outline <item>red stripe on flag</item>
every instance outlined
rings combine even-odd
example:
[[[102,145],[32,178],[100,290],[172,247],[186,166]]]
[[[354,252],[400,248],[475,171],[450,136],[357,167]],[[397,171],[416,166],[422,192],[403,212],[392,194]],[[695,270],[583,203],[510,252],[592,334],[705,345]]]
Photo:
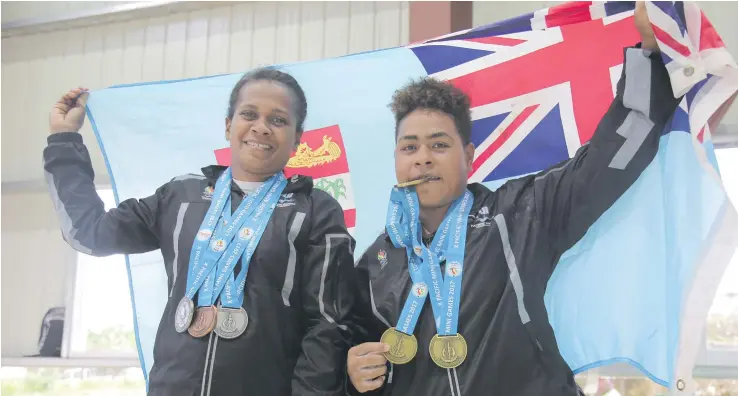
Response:
[[[574,114],[581,143],[586,142],[590,139],[602,117],[610,106],[612,101],[612,87],[609,68],[623,63],[623,47],[632,46],[641,40],[635,27],[632,16],[622,20],[606,25],[600,20],[560,27],[564,41],[543,48],[530,54],[454,78],[451,82],[470,96],[471,108],[519,96],[566,82],[570,83],[574,108]]]
[[[566,3],[549,8],[547,15],[545,17],[547,28],[573,24],[592,20],[590,9],[592,2],[568,2]]]
[[[505,128],[498,138],[473,162],[470,175],[474,174],[480,166],[490,158],[509,138],[514,132],[532,113],[540,105],[533,105],[523,110],[513,121],[507,128]]]
[[[347,209],[349,210],[344,210],[344,217],[346,225],[347,228],[351,228],[355,227],[356,223],[356,209]]]
[[[478,43],[498,45],[509,46],[514,46],[526,42],[526,40],[516,39],[512,38],[489,36],[491,37],[472,38],[468,39],[464,39],[464,41],[476,42]]]
[[[703,12],[699,11],[701,12],[701,22],[700,37],[699,50],[702,50],[718,48],[725,48],[725,44]]]
[[[660,29],[657,25],[651,23],[654,33],[655,37],[665,45],[671,48],[675,51],[686,57],[690,57],[690,52],[689,48],[676,41],[673,37],[664,31]]]

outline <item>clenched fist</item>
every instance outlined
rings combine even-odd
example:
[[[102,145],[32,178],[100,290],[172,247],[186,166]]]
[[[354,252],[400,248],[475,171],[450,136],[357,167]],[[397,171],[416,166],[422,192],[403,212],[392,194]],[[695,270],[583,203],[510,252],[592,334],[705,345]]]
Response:
[[[658,45],[654,33],[653,29],[649,21],[645,3],[645,2],[639,0],[636,4],[634,19],[635,24],[637,29],[640,34],[641,38],[642,49],[646,49],[655,52],[659,51]]]
[[[348,352],[347,368],[350,379],[356,390],[362,393],[380,388],[384,383],[387,370],[386,363],[386,359],[382,353],[389,351],[389,346],[383,343],[375,342],[373,343],[365,343],[352,347]]]
[[[85,104],[88,93],[86,88],[80,87],[69,91],[56,102],[52,108],[49,118],[50,128],[51,133],[72,132],[78,132],[81,128],[84,122],[85,114]]]

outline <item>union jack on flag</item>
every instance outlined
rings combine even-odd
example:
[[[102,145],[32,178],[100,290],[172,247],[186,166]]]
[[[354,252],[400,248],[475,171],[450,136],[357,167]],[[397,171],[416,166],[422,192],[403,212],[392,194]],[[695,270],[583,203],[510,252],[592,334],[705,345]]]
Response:
[[[622,69],[624,49],[640,41],[633,22],[634,2],[577,2],[564,4],[496,23],[401,47],[279,67],[296,77],[305,91],[309,105],[303,144],[288,165],[287,173],[308,173],[316,179],[315,187],[329,190],[339,200],[361,253],[383,229],[387,201],[394,182],[394,120],[387,107],[393,92],[413,78],[428,76],[450,81],[470,95],[474,122],[472,140],[476,147],[470,179],[494,189],[507,179],[538,172],[571,158],[577,149],[588,142],[612,100]],[[564,254],[548,285],[545,302],[562,356],[576,373],[615,362],[628,362],[677,394],[691,394],[692,372],[713,293],[738,243],[738,216],[721,185],[710,137],[738,91],[738,68],[715,30],[695,3],[647,2],[647,9],[676,97],[684,97],[668,131],[664,131],[657,157],[625,195],[610,208],[577,245]],[[242,73],[180,81],[148,83],[111,88],[93,92],[87,105],[119,200],[148,195],[174,175],[197,172],[203,166],[227,162],[226,142],[216,139],[230,90]],[[154,336],[166,302],[167,288],[164,266],[148,257],[130,256],[128,260],[138,345],[144,374],[151,368]],[[661,235],[646,232],[652,224],[663,224]],[[170,136],[177,136],[176,149],[169,142]],[[629,260],[620,259],[627,250]]]

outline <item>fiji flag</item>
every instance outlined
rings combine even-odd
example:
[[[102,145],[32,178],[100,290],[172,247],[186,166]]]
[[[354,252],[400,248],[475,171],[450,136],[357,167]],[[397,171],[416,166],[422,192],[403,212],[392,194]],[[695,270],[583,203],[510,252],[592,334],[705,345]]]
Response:
[[[483,26],[404,47],[280,67],[294,75],[305,89],[310,109],[303,141],[285,171],[313,176],[316,187],[327,191],[341,203],[347,224],[357,241],[357,252],[363,251],[384,227],[383,218],[390,189],[395,182],[393,169],[394,123],[387,106],[393,91],[414,78],[429,75],[452,82],[470,95],[474,122],[472,140],[477,147],[470,179],[495,188],[506,180],[539,171],[571,157],[589,139],[609,105],[622,70],[623,48],[639,41],[632,19],[634,3],[567,3],[488,26]],[[549,316],[564,358],[575,372],[619,361],[631,363],[655,381],[690,395],[691,373],[715,288],[738,243],[738,215],[723,191],[709,135],[738,91],[738,69],[707,19],[695,4],[665,2],[648,4],[650,18],[672,80],[674,95],[685,96],[670,128],[664,131],[657,157],[640,178],[587,233],[583,239],[562,257],[545,296]],[[242,74],[114,87],[91,93],[87,111],[104,153],[118,200],[148,195],[171,178],[216,162],[227,165],[229,155],[223,135],[223,122],[229,91]],[[153,341],[167,296],[166,276],[160,256],[156,253],[128,257],[135,326],[144,374],[151,369]]]

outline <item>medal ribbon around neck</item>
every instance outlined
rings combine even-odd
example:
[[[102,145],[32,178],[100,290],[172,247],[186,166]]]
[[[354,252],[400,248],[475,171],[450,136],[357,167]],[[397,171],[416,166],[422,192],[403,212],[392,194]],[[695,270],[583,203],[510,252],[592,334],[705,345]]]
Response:
[[[239,308],[243,305],[245,283],[251,259],[271,217],[280,196],[287,184],[287,180],[281,172],[274,176],[275,181],[252,215],[248,217],[244,227],[240,228],[237,240],[232,252],[229,247],[230,254],[221,267],[220,261],[218,267],[219,277],[216,281],[215,291],[220,293],[221,306],[228,308]],[[242,265],[239,274],[235,278],[233,268],[242,254]],[[217,283],[222,279],[227,282]]]
[[[231,217],[230,213],[230,183],[232,182],[231,169],[229,168],[219,177],[213,196],[213,200],[200,228],[192,248],[185,297],[192,300],[199,289],[198,306],[211,306],[220,292],[232,276],[233,269],[241,255],[248,239],[241,237],[249,234],[242,227],[247,221],[258,215],[256,222],[247,222],[255,227],[251,239],[260,239],[261,235],[256,238],[255,232],[257,228],[264,229],[259,223],[266,223],[269,217],[263,215],[271,215],[281,192],[287,184],[285,177],[281,172],[274,175],[259,187],[253,194],[249,194],[241,203]],[[242,263],[243,268],[239,276],[245,279],[247,263]],[[262,208],[261,213],[253,213],[259,212],[258,208]],[[222,218],[228,221],[218,221]],[[237,243],[232,243],[235,237]]]
[[[395,247],[403,247],[407,250],[409,271],[414,283],[397,324],[397,329],[407,334],[412,334],[427,293],[420,293],[423,289],[427,291],[430,285],[431,302],[438,334],[443,336],[457,333],[463,269],[464,252],[468,217],[473,201],[473,196],[468,190],[451,205],[429,249],[420,242],[419,204],[416,192],[408,188],[396,189],[392,191],[387,220],[387,230]],[[439,263],[446,256],[446,275],[442,277]]]

